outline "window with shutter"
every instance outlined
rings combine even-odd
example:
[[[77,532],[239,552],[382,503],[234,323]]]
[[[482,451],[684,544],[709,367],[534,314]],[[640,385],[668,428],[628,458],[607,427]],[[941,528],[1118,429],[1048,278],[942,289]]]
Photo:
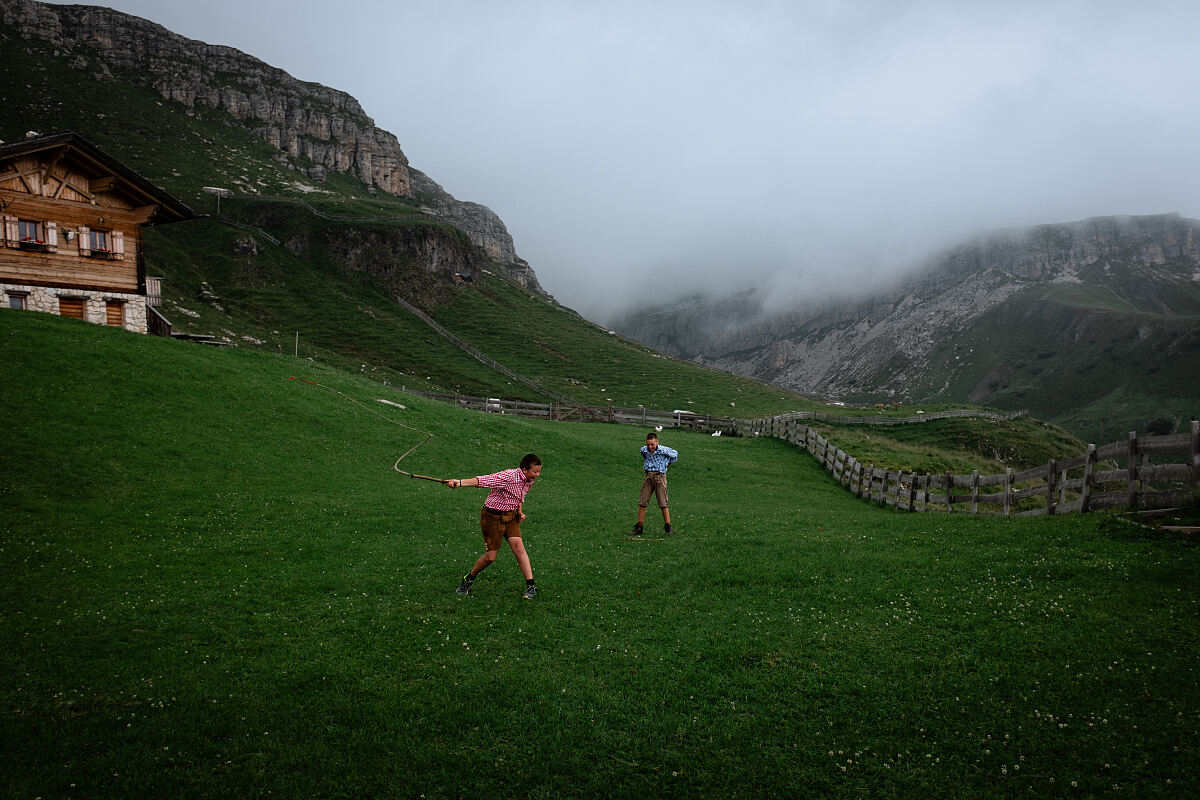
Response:
[[[88,227],[84,226],[80,226],[78,233],[78,240],[79,254],[82,256],[90,256],[90,231]]]
[[[111,235],[112,241],[112,253],[114,258],[120,260],[124,260],[124,241],[123,232],[119,231],[113,231]]]
[[[89,235],[90,237],[89,247],[93,255],[106,254],[110,251],[109,236],[109,232],[101,230],[91,230]]]
[[[19,238],[18,246],[22,249],[45,252],[48,248],[44,223],[38,220],[18,218],[17,223],[17,230]]]
[[[17,216],[5,215],[3,219],[3,225],[4,237],[6,246],[16,248],[20,246],[20,240],[18,220]]]

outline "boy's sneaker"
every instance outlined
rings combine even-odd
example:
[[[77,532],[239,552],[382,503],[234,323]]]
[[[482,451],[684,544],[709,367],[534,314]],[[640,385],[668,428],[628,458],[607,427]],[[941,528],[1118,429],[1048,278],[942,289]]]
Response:
[[[673,532],[672,526],[669,522],[664,525],[664,531],[666,535],[671,535]]]
[[[628,534],[629,538],[637,537],[643,535],[643,525],[640,523],[636,523],[629,535]]]
[[[456,593],[462,595],[469,595],[473,582],[473,581],[469,576],[465,577],[456,590]]]
[[[523,594],[523,598],[528,600],[535,599],[537,592],[537,587],[534,585],[529,585]]]

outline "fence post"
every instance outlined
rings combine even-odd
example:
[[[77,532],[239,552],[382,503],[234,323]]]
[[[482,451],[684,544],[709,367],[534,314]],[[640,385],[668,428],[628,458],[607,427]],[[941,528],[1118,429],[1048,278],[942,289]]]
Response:
[[[1200,420],[1191,420],[1191,440],[1190,444],[1191,460],[1193,471],[1193,488],[1200,486]]]
[[[972,471],[972,494],[971,515],[978,515],[979,474],[978,468]]]
[[[950,471],[947,471],[946,476],[946,495],[947,513],[952,513],[953,497],[952,491],[954,482],[953,475]]]
[[[1056,460],[1052,458],[1047,465],[1047,475],[1046,479],[1047,483],[1047,515],[1054,515],[1056,507],[1055,499],[1057,470],[1057,464]]]
[[[1081,502],[1080,513],[1087,513],[1089,509],[1090,496],[1093,477],[1094,466],[1096,462],[1096,448],[1094,444],[1089,444],[1085,460],[1081,491]]]
[[[1127,504],[1130,509],[1136,508],[1138,475],[1137,451],[1138,447],[1137,436],[1136,431],[1131,431],[1129,435],[1128,444],[1128,457],[1127,461],[1128,471],[1128,493]]]
[[[1005,473],[1004,488],[1003,513],[1006,517],[1011,514],[1012,510],[1013,480],[1011,467],[1007,467]]]

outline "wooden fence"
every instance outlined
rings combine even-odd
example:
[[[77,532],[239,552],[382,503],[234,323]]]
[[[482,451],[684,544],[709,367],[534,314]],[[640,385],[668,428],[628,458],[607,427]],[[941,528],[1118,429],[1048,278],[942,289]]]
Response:
[[[399,387],[403,391],[474,410],[561,421],[599,422],[682,429],[746,437],[770,436],[804,448],[840,483],[858,496],[905,511],[1029,516],[1093,511],[1110,508],[1159,509],[1200,504],[1200,421],[1192,420],[1189,432],[1164,436],[1140,436],[1131,431],[1127,441],[1088,447],[1086,453],[1072,459],[1058,460],[1024,471],[982,475],[977,470],[968,475],[904,472],[862,463],[803,423],[805,412],[760,419],[741,419],[678,411],[579,405],[576,401],[536,403],[448,394],[430,394]],[[1012,418],[1028,412],[989,412],[963,409],[906,418],[830,417],[840,424],[912,424],[948,418],[969,417]]]
[[[462,395],[419,392],[402,386],[399,390],[472,410],[562,421],[602,422],[653,427],[659,426],[709,432],[721,431],[734,436],[745,420],[694,413],[682,410],[670,411],[657,411],[644,408],[623,408],[610,405],[602,406],[587,406],[569,398],[550,403],[535,403],[496,398],[475,397]]]
[[[907,511],[1030,516],[1094,511],[1108,508],[1159,509],[1200,504],[1200,421],[1192,420],[1189,432],[1164,436],[1143,436],[1131,431],[1128,440],[1098,447],[1089,444],[1086,454],[1067,460],[1052,460],[1041,466],[1018,472],[1008,469],[1003,474],[981,475],[977,470],[968,475],[918,473],[889,470],[862,463],[808,427],[793,420],[750,420],[744,430],[745,435],[771,435],[806,449],[837,481],[858,496]]]

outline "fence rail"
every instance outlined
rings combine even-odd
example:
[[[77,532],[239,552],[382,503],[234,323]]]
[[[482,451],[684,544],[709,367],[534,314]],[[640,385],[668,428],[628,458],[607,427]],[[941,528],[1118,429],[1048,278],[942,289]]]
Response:
[[[943,411],[924,413],[908,417],[896,417],[872,416],[849,417],[821,412],[794,412],[773,418],[780,421],[801,420],[812,420],[842,424],[881,425],[897,425],[910,424],[950,418],[983,418],[1009,420],[1029,415],[1027,410],[1005,412],[965,409],[952,409]]]
[[[399,390],[475,410],[561,421],[580,421],[676,428],[738,436],[778,438],[805,449],[844,487],[858,496],[904,511],[1030,516],[1123,508],[1148,510],[1193,505],[1200,502],[1200,421],[1192,420],[1190,432],[1161,436],[1139,436],[1132,431],[1126,441],[1088,447],[1085,454],[1016,472],[960,475],[907,472],[864,464],[801,422],[804,412],[754,420],[698,414],[684,410],[668,411],[610,406],[590,407],[566,397],[566,402],[538,403],[448,394],[430,394],[398,386]],[[970,416],[1010,419],[1028,412],[1001,413],[963,409],[897,420],[912,423]],[[831,417],[842,424],[880,424],[875,417]]]

